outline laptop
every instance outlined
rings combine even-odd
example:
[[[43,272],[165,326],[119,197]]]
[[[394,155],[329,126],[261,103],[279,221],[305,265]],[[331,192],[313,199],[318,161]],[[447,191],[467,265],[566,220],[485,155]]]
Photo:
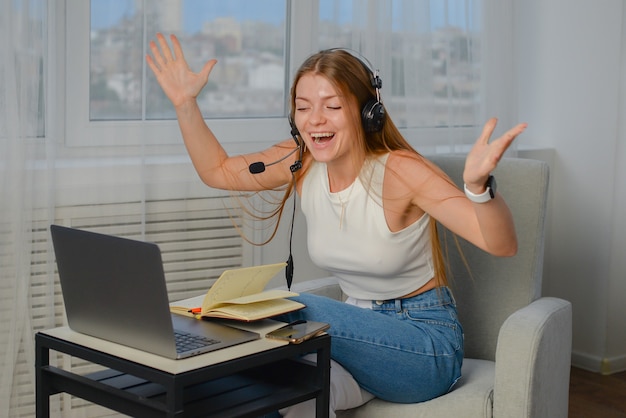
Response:
[[[173,359],[181,359],[258,339],[260,334],[234,328],[223,324],[170,313],[169,303],[160,249],[155,244],[65,227],[52,225],[51,232],[69,328],[78,332]]]

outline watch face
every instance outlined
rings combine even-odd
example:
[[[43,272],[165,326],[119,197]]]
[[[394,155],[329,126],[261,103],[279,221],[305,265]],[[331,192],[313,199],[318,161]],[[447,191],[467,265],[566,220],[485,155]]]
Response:
[[[497,186],[495,178],[492,174],[488,178],[486,185],[489,189],[489,193],[491,198],[493,199],[495,198],[496,190]]]

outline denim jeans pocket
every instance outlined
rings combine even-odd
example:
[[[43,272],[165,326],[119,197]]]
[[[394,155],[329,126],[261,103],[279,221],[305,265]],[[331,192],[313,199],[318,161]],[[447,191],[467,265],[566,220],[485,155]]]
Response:
[[[449,303],[444,305],[422,309],[404,309],[404,315],[407,320],[424,329],[430,329],[431,333],[435,334],[438,341],[443,344],[449,346],[449,349],[455,352],[462,350],[463,344],[463,332],[461,324],[459,323],[455,307]]]
[[[404,313],[407,319],[438,326],[444,326],[456,330],[459,325],[455,309],[448,305],[444,305],[435,307],[414,309],[410,308],[404,310]]]

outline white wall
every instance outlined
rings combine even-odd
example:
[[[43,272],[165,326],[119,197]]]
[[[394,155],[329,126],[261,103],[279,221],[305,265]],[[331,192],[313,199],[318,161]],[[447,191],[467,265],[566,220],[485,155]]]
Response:
[[[626,369],[626,222],[626,173],[625,122],[624,94],[624,41],[625,8],[623,0],[605,0],[598,2],[583,0],[520,0],[515,2],[515,39],[519,119],[529,122],[529,128],[520,140],[522,146],[555,148],[551,182],[551,196],[543,293],[572,301],[574,312],[573,364],[596,371],[611,372]]]

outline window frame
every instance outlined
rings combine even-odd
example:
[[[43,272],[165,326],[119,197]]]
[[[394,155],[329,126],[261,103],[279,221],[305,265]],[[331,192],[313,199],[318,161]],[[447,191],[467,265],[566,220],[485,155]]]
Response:
[[[65,146],[72,147],[152,146],[177,145],[182,143],[177,120],[97,121],[91,121],[89,113],[89,62],[90,40],[88,35],[90,30],[90,1],[80,0],[65,0],[64,32],[65,62],[65,78],[66,94],[64,106],[65,112]],[[209,119],[211,128],[218,138],[225,143],[256,143],[262,138],[273,136],[269,141],[273,143],[288,137],[288,125],[286,116],[280,117],[258,117]],[[286,43],[286,64],[290,65],[289,38]],[[287,13],[292,12],[291,1],[286,0]],[[286,37],[292,36],[291,28],[288,24]],[[146,53],[149,39],[144,39],[144,49]],[[88,144],[83,138],[91,138]],[[150,70],[144,65],[144,72]],[[286,87],[289,80],[285,80]]]

